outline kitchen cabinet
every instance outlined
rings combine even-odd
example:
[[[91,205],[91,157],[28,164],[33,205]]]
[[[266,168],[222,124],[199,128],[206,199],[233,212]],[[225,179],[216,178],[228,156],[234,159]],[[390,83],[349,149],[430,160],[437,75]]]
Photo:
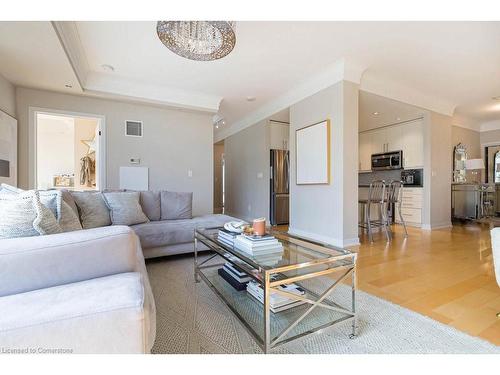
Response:
[[[424,131],[422,118],[406,123],[388,126],[359,133],[359,171],[367,171],[371,170],[371,155],[373,154],[401,150],[403,151],[403,165],[405,169],[416,168],[423,168],[423,147]]]
[[[359,136],[359,170],[363,171],[367,171],[371,170],[371,159],[372,149],[371,138],[371,134],[367,133],[360,133]]]
[[[288,149],[289,135],[289,124],[284,124],[270,121],[268,125],[269,127],[269,131],[270,149],[275,149],[286,150]]]
[[[408,226],[413,226],[420,227],[422,222],[423,193],[423,188],[403,188],[401,207],[401,211],[403,218]],[[396,223],[401,223],[398,210],[398,207],[396,207],[396,215],[395,219]]]

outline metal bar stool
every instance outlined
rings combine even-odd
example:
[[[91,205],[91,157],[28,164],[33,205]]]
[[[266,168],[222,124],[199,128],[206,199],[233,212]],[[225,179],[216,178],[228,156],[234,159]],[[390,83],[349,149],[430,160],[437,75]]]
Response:
[[[359,200],[359,203],[363,205],[364,218],[363,223],[359,223],[359,227],[366,229],[371,243],[373,242],[372,227],[383,227],[388,241],[390,241],[389,231],[388,227],[387,210],[386,183],[382,180],[376,180],[371,183],[369,189],[368,199],[364,200],[364,199]],[[379,210],[379,220],[371,220],[371,212],[372,206],[378,206]]]
[[[389,205],[394,204],[395,208],[397,205],[397,210],[402,224],[404,229],[406,239],[408,235],[406,224],[402,215],[401,209],[402,203],[403,183],[400,181],[393,180],[388,184],[387,207],[387,217],[388,215]]]

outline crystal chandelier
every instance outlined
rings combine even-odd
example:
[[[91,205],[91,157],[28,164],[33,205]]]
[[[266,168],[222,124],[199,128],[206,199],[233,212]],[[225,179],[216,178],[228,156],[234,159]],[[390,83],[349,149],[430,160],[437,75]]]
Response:
[[[222,58],[229,54],[233,49],[236,43],[235,28],[235,22],[231,21],[158,21],[157,26],[157,33],[160,40],[165,46],[178,55],[192,60],[203,61],[208,61]]]

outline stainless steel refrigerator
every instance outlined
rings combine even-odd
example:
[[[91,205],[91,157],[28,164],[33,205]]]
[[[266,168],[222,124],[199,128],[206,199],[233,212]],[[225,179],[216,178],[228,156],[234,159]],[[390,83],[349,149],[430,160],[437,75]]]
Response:
[[[289,224],[289,219],[289,152],[286,150],[271,150],[270,154],[270,219],[272,225]]]

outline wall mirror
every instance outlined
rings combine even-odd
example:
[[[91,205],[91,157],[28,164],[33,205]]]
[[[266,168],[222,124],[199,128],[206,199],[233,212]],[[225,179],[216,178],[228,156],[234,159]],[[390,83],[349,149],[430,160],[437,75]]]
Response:
[[[454,148],[453,161],[453,182],[461,183],[466,181],[466,175],[465,162],[467,159],[467,151],[466,146],[459,142]]]

